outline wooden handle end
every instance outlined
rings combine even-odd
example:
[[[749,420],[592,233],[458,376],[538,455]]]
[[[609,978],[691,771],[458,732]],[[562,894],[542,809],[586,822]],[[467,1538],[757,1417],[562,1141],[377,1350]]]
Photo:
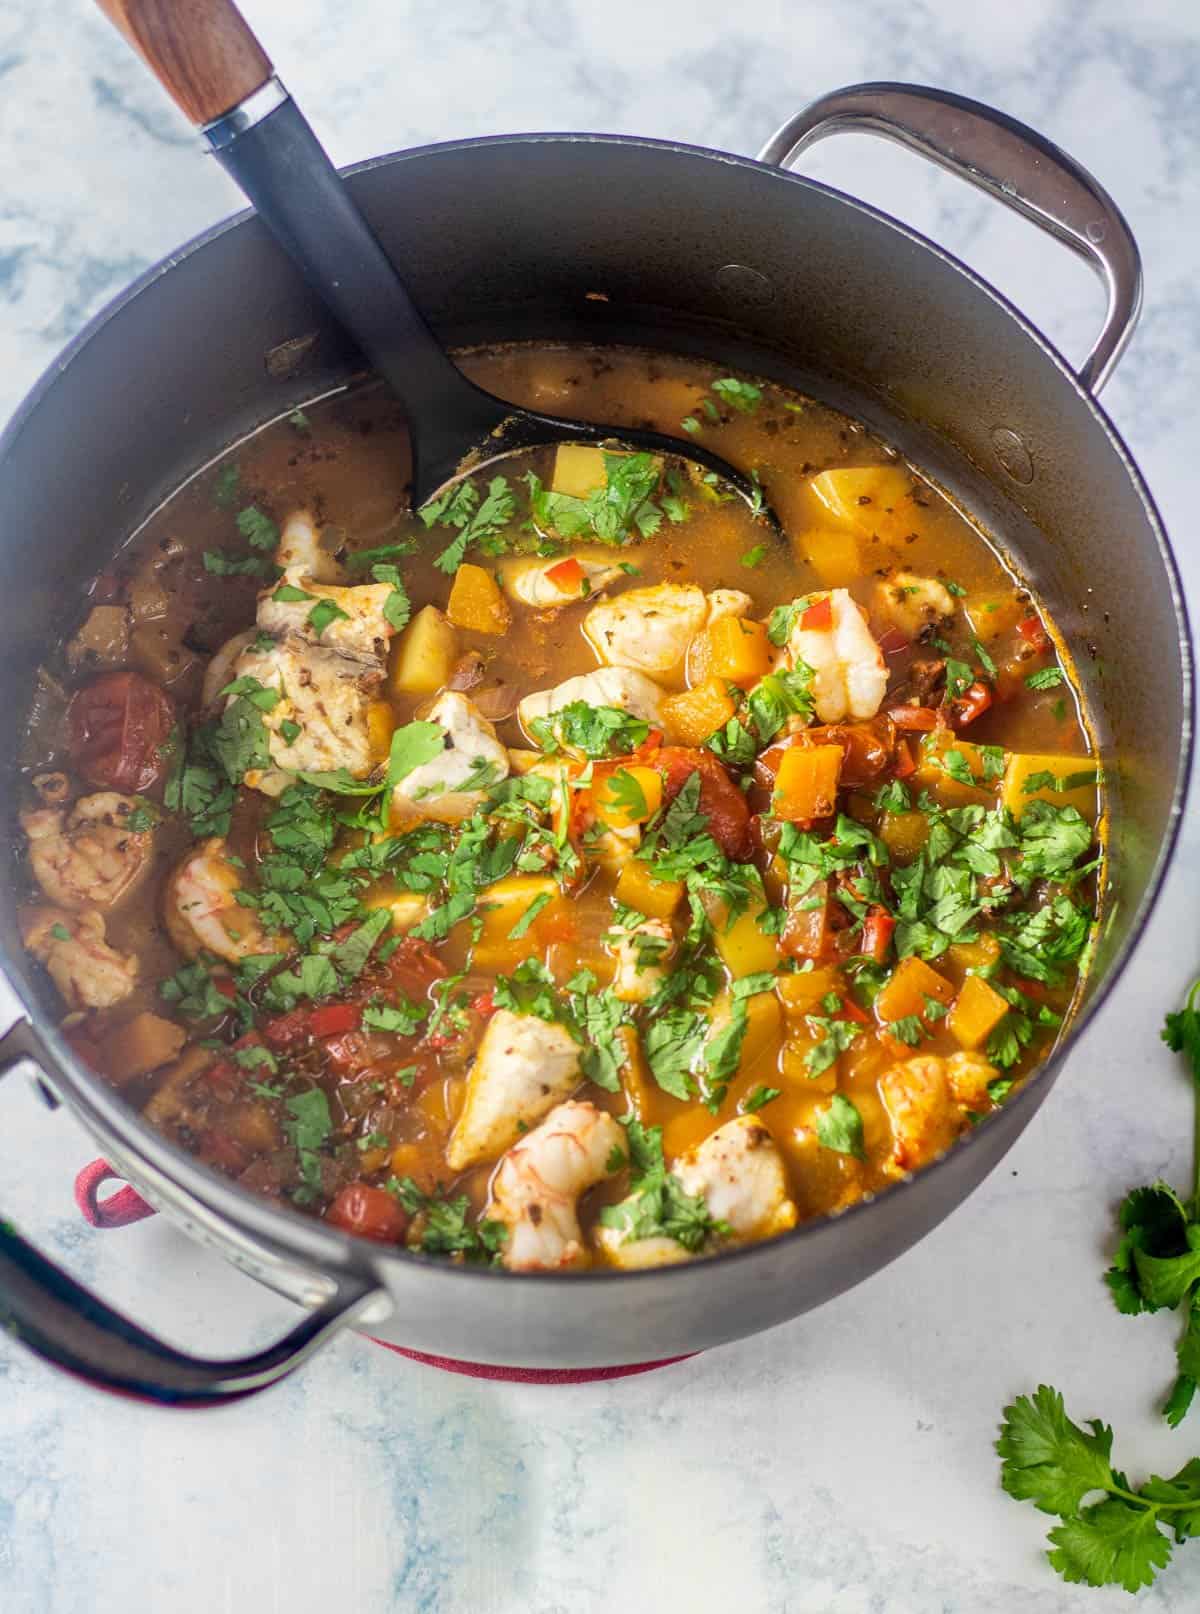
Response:
[[[101,9],[148,65],[187,117],[196,125],[205,125],[224,115],[270,79],[273,65],[232,0],[98,0]]]

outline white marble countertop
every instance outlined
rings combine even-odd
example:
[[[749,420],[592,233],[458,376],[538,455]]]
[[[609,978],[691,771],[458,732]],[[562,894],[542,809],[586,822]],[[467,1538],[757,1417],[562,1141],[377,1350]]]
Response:
[[[1162,1174],[1186,1181],[1191,1099],[1156,1030],[1200,960],[1195,898],[1200,820],[1191,816],[1169,890],[1122,986],[1079,1047],[1046,1108],[990,1181],[930,1239],[875,1279],[800,1322],[644,1378],[567,1390],[479,1384],[411,1365],[348,1337],[275,1392],[216,1415],[172,1415],[98,1397],[11,1347],[0,1350],[0,1606],[6,1614],[517,1613],[674,1609],[811,1614],[1031,1614],[1126,1607],[1126,1594],[1063,1587],[1039,1555],[1046,1519],[1001,1495],[991,1441],[1002,1404],[1044,1378],[1062,1387],[1075,1414],[1113,1421],[1121,1463],[1169,1473],[1200,1446],[1200,1413],[1174,1435],[1157,1420],[1154,1403],[1171,1376],[1174,1319],[1122,1320],[1100,1284],[1114,1204],[1128,1186]],[[1194,605],[1200,604],[1200,563],[1192,543],[1200,429],[1200,29],[1193,0],[1011,0],[991,7],[940,0],[768,0],[733,8],[713,0],[452,0],[246,0],[245,9],[338,162],[440,138],[523,129],[596,129],[676,137],[750,153],[796,107],[837,85],[874,77],[919,80],[979,96],[1034,124],[1093,169],[1129,214],[1146,258],[1146,316],[1105,400],[1140,461],[1177,541]],[[86,0],[0,3],[0,414],[6,413],[82,322],[145,265],[238,204],[232,188]],[[81,1226],[71,1203],[72,1174],[96,1151],[69,1117],[48,1114],[20,1081],[0,1089],[0,1204],[80,1276],[171,1338],[225,1350],[268,1338],[287,1308],[158,1221],[103,1236]],[[823,145],[805,169],[881,204],[961,253],[1079,356],[1098,324],[1099,295],[1080,265],[970,192],[876,141]],[[1200,1606],[1200,1545],[1183,1548],[1144,1605],[1179,1612]]]

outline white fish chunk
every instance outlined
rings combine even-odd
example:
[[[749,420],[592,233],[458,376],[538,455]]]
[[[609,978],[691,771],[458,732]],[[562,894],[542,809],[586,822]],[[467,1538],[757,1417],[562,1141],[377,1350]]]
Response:
[[[753,1115],[740,1115],[719,1128],[694,1149],[679,1158],[670,1169],[687,1195],[704,1199],[709,1215],[730,1229],[723,1242],[750,1242],[772,1237],[795,1226],[799,1214],[790,1194],[784,1161],[768,1129]],[[601,1226],[598,1240],[611,1261],[620,1267],[633,1268],[676,1263],[690,1258],[690,1252],[676,1240],[663,1235],[632,1240],[621,1226]],[[637,1193],[622,1204],[636,1201]]]
[[[381,672],[293,634],[266,646],[252,643],[238,656],[234,669],[235,677],[252,676],[266,688],[279,691],[282,699],[262,716],[273,764],[285,773],[336,771],[344,767],[354,778],[366,778],[375,763],[368,732],[368,707],[381,681]]]
[[[515,601],[540,609],[550,609],[593,597],[624,575],[622,568],[607,557],[598,557],[577,551],[573,555],[547,559],[529,559],[514,561],[503,568],[502,581],[505,592]],[[578,563],[579,573],[568,567],[569,576],[554,578],[551,574],[572,559]]]
[[[647,918],[629,929],[612,927],[605,937],[606,948],[616,961],[611,991],[619,1001],[631,1003],[646,1002],[665,977],[676,949],[674,933],[670,924],[661,919]]]
[[[664,692],[654,681],[642,673],[621,667],[608,667],[569,679],[551,689],[534,692],[523,699],[518,705],[518,717],[528,737],[536,744],[536,737],[531,727],[533,721],[551,716],[571,704],[581,702],[593,708],[608,707],[621,710],[658,728],[664,728],[662,705]]]
[[[494,726],[466,696],[453,690],[440,695],[429,712],[428,720],[441,726],[447,742],[442,752],[401,779],[392,793],[396,810],[445,821],[455,821],[472,815],[486,791],[507,777],[511,766],[507,748],[498,740]]]
[[[651,674],[668,674],[681,665],[692,640],[710,622],[723,616],[747,614],[753,604],[749,596],[737,590],[720,590],[710,596],[693,584],[662,584],[631,589],[592,608],[584,619],[584,632],[602,662]]]
[[[570,1094],[581,1078],[580,1046],[565,1027],[531,1015],[500,1009],[489,1019],[468,1078],[464,1106],[451,1135],[446,1153],[448,1163],[455,1171],[496,1156],[519,1138],[521,1127],[533,1125]]]

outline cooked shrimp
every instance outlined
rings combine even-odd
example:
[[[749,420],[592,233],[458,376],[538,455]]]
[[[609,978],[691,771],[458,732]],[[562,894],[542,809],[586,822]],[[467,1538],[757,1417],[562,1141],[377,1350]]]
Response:
[[[876,586],[875,599],[877,611],[910,639],[916,639],[924,629],[935,627],[947,621],[955,614],[954,598],[944,584],[935,579],[899,570]]]
[[[798,617],[787,644],[788,659],[792,665],[802,661],[814,671],[812,690],[817,718],[824,723],[838,723],[849,717],[862,720],[876,715],[887,687],[888,675],[881,649],[870,632],[865,615],[846,589],[835,589],[826,594],[810,596],[810,608]],[[804,627],[804,620],[826,600],[830,603],[825,623]]]
[[[623,711],[660,729],[664,727],[662,704],[664,691],[645,674],[621,667],[606,667],[591,673],[571,678],[549,690],[536,691],[521,700],[518,707],[518,717],[529,738],[537,740],[531,726],[534,721],[552,716],[567,706],[580,702],[592,707],[609,707]]]
[[[544,1121],[505,1154],[494,1177],[487,1216],[503,1223],[509,1230],[501,1261],[509,1270],[560,1270],[587,1266],[591,1260],[577,1219],[578,1197],[606,1176],[615,1151],[624,1151],[625,1133],[611,1115],[586,1102],[566,1102],[553,1109]]]
[[[710,596],[694,584],[661,584],[629,590],[592,608],[584,619],[583,630],[602,662],[651,674],[669,674],[682,663],[692,640],[709,622],[724,616],[746,614],[753,604],[749,596],[737,590],[720,590]]]
[[[428,721],[439,724],[445,736],[445,750],[408,774],[394,787],[393,800],[396,809],[435,819],[454,822],[470,816],[482,800],[483,792],[508,777],[510,763],[507,749],[497,738],[494,726],[466,696],[453,690],[440,695],[429,712]]]
[[[768,1129],[753,1115],[741,1115],[727,1123],[675,1162],[671,1172],[687,1195],[702,1199],[710,1216],[729,1230],[720,1237],[723,1242],[747,1242],[768,1238],[796,1226],[798,1210],[790,1195],[784,1161]],[[613,1224],[599,1229],[598,1240],[611,1261],[620,1267],[635,1268],[679,1262],[689,1257],[690,1252],[676,1240],[662,1234],[631,1240],[626,1228]],[[622,1204],[633,1210],[639,1196],[637,1192]]]
[[[44,965],[70,1009],[104,1009],[119,1003],[129,996],[137,983],[138,961],[135,955],[120,954],[107,943],[104,915],[93,909],[69,911],[63,908],[39,906],[23,909],[19,917],[23,943]]]
[[[172,942],[188,958],[206,952],[234,963],[248,956],[279,951],[282,946],[278,938],[266,934],[254,909],[237,903],[237,894],[242,888],[241,872],[229,857],[223,837],[212,837],[193,847],[170,875],[164,891],[164,918]]]
[[[506,593],[516,601],[541,609],[551,609],[594,596],[624,575],[620,565],[613,564],[608,557],[601,558],[582,552],[569,556],[546,560],[519,560],[508,565],[503,571],[502,582]]]
[[[445,1151],[448,1162],[455,1171],[498,1155],[570,1093],[581,1079],[580,1045],[564,1026],[530,1015],[499,1009],[488,1022],[468,1078],[464,1105]]]
[[[607,948],[616,961],[612,987],[614,996],[624,1002],[636,1003],[648,1000],[668,973],[675,950],[675,938],[670,924],[661,919],[648,918],[628,929],[612,927],[605,938]]]
[[[60,808],[40,808],[21,813],[20,822],[29,841],[30,862],[35,878],[50,899],[65,908],[110,908],[128,894],[148,869],[153,836],[151,829],[131,830],[127,823],[138,805],[136,799],[113,792],[101,792],[80,798],[68,812]]]

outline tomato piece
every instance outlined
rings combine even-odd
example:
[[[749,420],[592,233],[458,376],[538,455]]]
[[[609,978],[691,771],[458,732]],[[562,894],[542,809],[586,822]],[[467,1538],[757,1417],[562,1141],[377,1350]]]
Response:
[[[881,964],[886,960],[896,923],[895,919],[882,908],[877,907],[871,909],[864,920],[861,945],[861,952],[866,956]]]
[[[276,1048],[286,1048],[304,1039],[308,1034],[308,1011],[298,1008],[264,1022],[261,1033],[267,1043]]]
[[[403,993],[407,997],[418,1001],[425,998],[433,981],[446,977],[447,969],[428,944],[417,938],[407,936],[380,967],[386,988]],[[379,978],[372,970],[372,980],[367,983],[374,992]]]
[[[125,792],[146,791],[164,775],[168,760],[163,751],[174,721],[173,705],[163,691],[138,673],[126,671],[104,674],[75,693],[68,706],[67,719],[70,749],[76,769],[89,784]]]
[[[545,577],[565,594],[579,594],[586,575],[580,562],[575,557],[568,557],[546,570]]]
[[[914,732],[930,732],[937,726],[938,720],[936,712],[931,708],[915,705],[906,705],[890,708],[887,714],[897,729]]]
[[[887,657],[895,656],[903,653],[911,648],[911,641],[897,628],[892,626],[885,629],[879,636],[877,641],[882,652]]]
[[[955,728],[962,728],[974,721],[993,705],[993,695],[991,689],[981,682],[976,681],[953,703],[950,721]]]
[[[490,989],[478,994],[472,1002],[472,1008],[476,1014],[483,1018],[490,1018],[497,1010],[494,992]]]
[[[800,617],[800,628],[807,630],[823,631],[832,628],[833,616],[831,596],[826,595],[808,607]]]
[[[1016,631],[1035,652],[1043,653],[1050,648],[1050,640],[1040,619],[1035,615],[1029,615],[1017,623]]]
[[[357,1030],[361,1023],[362,1010],[361,1005],[352,1003],[342,1003],[318,1006],[308,1011],[308,1030],[313,1037],[330,1037]]]
[[[733,781],[719,760],[710,752],[692,748],[666,746],[655,753],[647,762],[662,774],[664,805],[673,800],[694,773],[700,774],[699,811],[707,816],[709,832],[725,854],[734,861],[746,861],[752,856],[753,846],[749,825],[751,815],[744,794]]]
[[[357,1181],[340,1190],[325,1213],[326,1220],[344,1231],[381,1242],[394,1243],[402,1239],[408,1227],[408,1216],[393,1195],[383,1189]]]
[[[789,906],[780,942],[782,951],[791,957],[818,960],[828,956],[832,945],[830,888],[828,880],[818,880],[810,886],[803,900],[804,906]]]
[[[250,1163],[252,1156],[245,1146],[229,1134],[213,1127],[204,1131],[198,1139],[196,1152],[205,1163],[231,1174],[241,1173]]]

